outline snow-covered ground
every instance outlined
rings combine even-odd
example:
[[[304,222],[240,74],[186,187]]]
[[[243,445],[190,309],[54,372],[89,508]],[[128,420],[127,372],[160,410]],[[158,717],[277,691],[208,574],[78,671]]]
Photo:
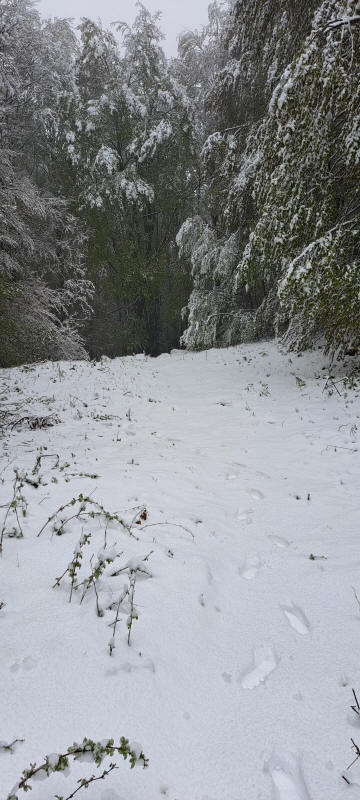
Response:
[[[146,770],[119,762],[119,770],[78,793],[90,800],[325,800],[360,797],[360,760],[347,774],[350,786],[340,777],[354,756],[349,737],[360,743],[360,725],[351,709],[353,688],[360,693],[360,610],[352,587],[360,594],[359,509],[360,467],[358,446],[360,409],[357,389],[324,391],[328,365],[320,351],[299,357],[281,354],[273,342],[193,354],[178,351],[153,359],[137,356],[98,363],[52,363],[1,372],[1,404],[23,403],[16,416],[58,414],[59,424],[31,431],[25,421],[3,433],[0,496],[0,530],[12,495],[15,466],[40,486],[25,483],[22,493],[28,505],[21,538],[4,538],[0,569],[0,665],[0,740],[25,739],[10,751],[0,749],[0,796],[5,799],[24,768],[88,736],[97,740],[124,735],[141,743],[150,764]],[[109,564],[96,583],[102,616],[98,616],[92,583],[80,605],[83,587],[75,589],[69,604],[71,578],[66,573],[57,588],[51,588],[70,563],[81,533],[91,533],[77,581],[84,581],[103,554],[122,554]],[[67,776],[56,774],[33,785],[32,800],[48,800],[57,794],[66,797],[75,789],[77,778],[94,772],[94,765],[81,764]],[[99,506],[86,504],[82,517],[71,520],[59,533],[60,521],[80,511],[79,503],[69,506],[37,535],[49,516],[81,493],[121,516],[129,527],[105,518]],[[128,646],[129,594],[121,605],[112,656],[109,647],[118,599],[134,577],[136,610]],[[18,526],[13,510],[8,515],[6,532]]]

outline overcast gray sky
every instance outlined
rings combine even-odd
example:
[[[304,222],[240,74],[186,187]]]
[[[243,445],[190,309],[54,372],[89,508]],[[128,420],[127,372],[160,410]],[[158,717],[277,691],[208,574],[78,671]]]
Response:
[[[163,45],[167,55],[176,55],[177,49],[176,36],[185,29],[194,29],[206,23],[207,19],[207,9],[209,0],[144,0],[144,5],[152,12],[160,10],[162,14],[161,26],[166,38]],[[73,17],[77,22],[81,16],[85,16],[96,20],[99,16],[106,25],[115,20],[121,20],[131,23],[136,15],[135,0],[40,0],[38,7],[43,16]]]

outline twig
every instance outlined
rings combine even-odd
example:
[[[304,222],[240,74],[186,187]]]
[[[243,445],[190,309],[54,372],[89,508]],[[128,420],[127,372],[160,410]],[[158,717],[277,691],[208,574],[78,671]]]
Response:
[[[125,588],[123,592],[120,596],[118,602],[116,606],[116,613],[114,621],[112,625],[113,627],[113,633],[112,637],[109,642],[109,647],[110,657],[112,654],[112,652],[115,647],[115,640],[116,630],[119,620],[120,607],[122,603],[129,593],[129,589]]]
[[[13,746],[17,743],[22,743],[26,740],[24,739],[17,738],[8,744],[3,744],[5,743],[0,744],[0,749],[4,751],[14,752],[12,750]]]
[[[53,426],[59,423],[60,421],[57,414],[51,414],[44,417],[31,416],[27,415],[14,421],[11,426],[12,431],[17,425],[20,425],[26,422],[30,430],[40,429]]]
[[[338,445],[334,445],[328,444],[321,452],[322,455],[322,453],[327,451],[327,449],[332,448],[336,451],[339,449],[348,450],[346,451],[354,452],[358,452],[358,448],[351,448],[343,446]]]
[[[6,525],[8,517],[12,509],[15,514],[18,523],[20,534],[23,538],[23,532],[21,524],[18,516],[17,505],[18,501],[23,503],[23,510],[25,515],[25,511],[26,503],[25,498],[19,493],[23,485],[23,478],[19,474],[19,473],[15,468],[15,477],[13,485],[13,494],[11,499],[7,507],[0,535],[0,554],[2,553],[3,545],[3,540],[6,530]]]
[[[353,587],[352,587],[354,595],[360,610],[360,601],[355,588]],[[352,690],[354,694],[355,696],[355,694],[354,690]],[[356,695],[355,698],[356,700]],[[356,701],[357,703],[357,700]]]
[[[84,738],[82,744],[75,743],[64,753],[57,755],[55,764],[51,762],[49,756],[45,756],[45,762],[38,766],[34,763],[30,765],[29,769],[25,769],[12,794],[7,797],[7,800],[18,800],[17,792],[21,789],[26,792],[32,787],[27,782],[42,771],[48,777],[53,772],[65,771],[69,765],[69,758],[76,760],[83,755],[88,754],[94,761],[98,768],[106,756],[122,755],[125,761],[128,757],[132,768],[139,760],[143,762],[144,769],[148,764],[148,761],[141,750],[140,755],[131,749],[128,741],[125,737],[121,737],[119,745],[115,745],[113,739],[109,739],[105,743],[97,742]],[[85,781],[82,785],[86,787],[86,779],[82,779]]]
[[[130,575],[131,573],[134,574],[139,572],[148,576],[152,576],[147,569],[142,569],[139,565],[134,568],[129,567],[129,563],[123,567],[111,573],[109,577],[117,577],[122,573],[128,571]],[[140,563],[147,562],[154,551],[152,549],[141,561]]]
[[[139,541],[139,537],[136,536],[132,530],[131,525],[127,524],[116,512],[112,513],[106,510],[102,504],[94,500],[89,496],[85,496],[79,493],[78,497],[74,497],[67,503],[59,507],[45,522],[37,535],[38,538],[50,523],[54,521],[58,515],[62,513],[66,509],[75,506],[76,503],[80,503],[80,507],[78,511],[67,519],[63,521],[58,531],[58,535],[67,523],[73,519],[83,517],[91,518],[100,517],[104,517],[107,522],[115,521],[123,527],[131,537]],[[86,505],[91,505],[93,509],[87,509]]]
[[[347,768],[349,770],[360,757],[360,749],[359,747],[351,737],[352,747],[356,752],[356,756],[355,758]]]
[[[55,588],[60,585],[61,580],[63,579],[68,572],[69,571],[69,567],[67,567],[63,573],[62,575],[57,578],[56,579],[54,585],[53,584],[52,588]],[[70,601],[71,603],[71,600]]]
[[[95,577],[93,574],[92,581],[96,597],[96,601],[97,613],[98,617],[102,617],[104,612],[101,609],[99,604],[99,600],[97,588],[96,583]]]
[[[53,468],[55,468],[59,466],[59,455],[57,454],[41,454],[39,455],[38,455],[34,466],[32,472],[33,475],[37,473],[39,469],[41,464],[41,460],[44,458],[54,458],[56,459],[56,463],[54,464]]]
[[[130,578],[129,582],[130,586],[129,592],[130,608],[130,613],[127,624],[128,626],[128,646],[130,646],[131,640],[131,634],[132,626],[134,619],[139,619],[135,609],[134,604],[134,599],[136,579],[136,571]]]
[[[0,554],[2,551],[2,547],[3,539],[6,528],[6,522],[16,496],[17,482],[17,476],[14,481],[13,488],[13,494],[12,498],[10,502],[7,506],[7,511],[6,511],[4,520],[3,525],[0,536]]]
[[[115,769],[118,769],[118,767],[115,763],[111,763],[108,769],[105,769],[101,775],[97,776],[93,775],[87,779],[79,779],[78,782],[80,785],[69,795],[64,800],[71,800],[76,794],[79,791],[83,788],[87,788],[92,783],[99,780],[102,780]]]
[[[340,397],[342,393],[338,390],[337,385],[338,383],[342,383],[345,379],[346,378],[343,378],[337,381],[334,381],[334,378],[330,375],[328,376],[327,376],[325,384],[323,388],[322,393],[329,388],[329,385],[336,390],[339,395]]]
[[[181,524],[164,521],[160,522],[154,523],[148,523],[142,526],[141,529],[144,530],[145,528],[163,525],[166,525],[180,528],[190,534],[193,540],[194,541],[195,541],[195,537],[191,530],[187,528]]]
[[[352,705],[351,707],[354,712],[359,716],[360,716],[360,706],[358,701],[357,696],[354,689],[352,689],[352,691],[356,705]]]

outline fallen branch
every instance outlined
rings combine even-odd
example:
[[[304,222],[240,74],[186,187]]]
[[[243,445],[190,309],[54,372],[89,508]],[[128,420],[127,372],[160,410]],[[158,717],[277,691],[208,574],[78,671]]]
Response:
[[[12,423],[11,427],[12,431],[17,425],[27,424],[30,430],[41,429],[54,426],[54,425],[59,423],[60,421],[59,417],[55,414],[51,414],[45,417],[41,416],[35,416],[27,415],[16,420]]]

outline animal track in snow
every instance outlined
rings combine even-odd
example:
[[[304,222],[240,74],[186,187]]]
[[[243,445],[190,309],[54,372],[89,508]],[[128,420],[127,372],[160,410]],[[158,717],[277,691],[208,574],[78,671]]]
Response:
[[[243,472],[238,470],[242,470],[247,469],[247,465],[242,463],[236,462],[234,462],[231,466],[230,470],[227,472],[225,476],[226,480],[232,480],[239,479],[243,477]]]
[[[296,755],[290,755],[287,759],[283,759],[274,754],[267,768],[271,776],[275,792],[275,800],[311,800],[308,790],[305,783],[299,759]]]
[[[279,663],[279,659],[276,654],[274,648],[271,644],[266,645],[264,644],[253,650],[253,667],[241,677],[241,684],[244,689],[252,689],[265,682],[268,677],[274,670]]]
[[[288,547],[291,543],[290,541],[283,537],[275,535],[268,535],[268,537],[276,546],[280,548],[284,548]]]
[[[38,662],[30,656],[24,658],[21,662],[16,662],[10,666],[10,671],[14,673],[20,670],[21,668],[26,671],[30,671],[36,667]]]
[[[310,624],[304,613],[301,608],[293,604],[290,606],[286,606],[282,605],[281,607],[291,627],[298,633],[302,635],[309,634]]]
[[[264,499],[264,495],[260,490],[253,488],[248,488],[247,491],[253,499],[257,500]]]
[[[121,672],[130,673],[135,671],[144,670],[148,671],[151,673],[155,673],[155,666],[154,662],[150,659],[145,659],[142,663],[136,664],[129,662],[123,662],[120,666],[111,668],[106,670],[106,674],[110,676],[115,676]]]
[[[252,519],[252,515],[254,512],[254,510],[250,508],[251,509],[239,509],[236,515],[236,518],[240,521],[245,522],[246,525],[252,524],[253,520]]]
[[[123,798],[117,793],[112,789],[108,789],[101,793],[101,800],[123,800]]]
[[[249,554],[246,558],[243,566],[239,568],[239,572],[242,578],[248,580],[252,580],[256,575],[258,571],[263,565],[263,563],[258,554]]]

